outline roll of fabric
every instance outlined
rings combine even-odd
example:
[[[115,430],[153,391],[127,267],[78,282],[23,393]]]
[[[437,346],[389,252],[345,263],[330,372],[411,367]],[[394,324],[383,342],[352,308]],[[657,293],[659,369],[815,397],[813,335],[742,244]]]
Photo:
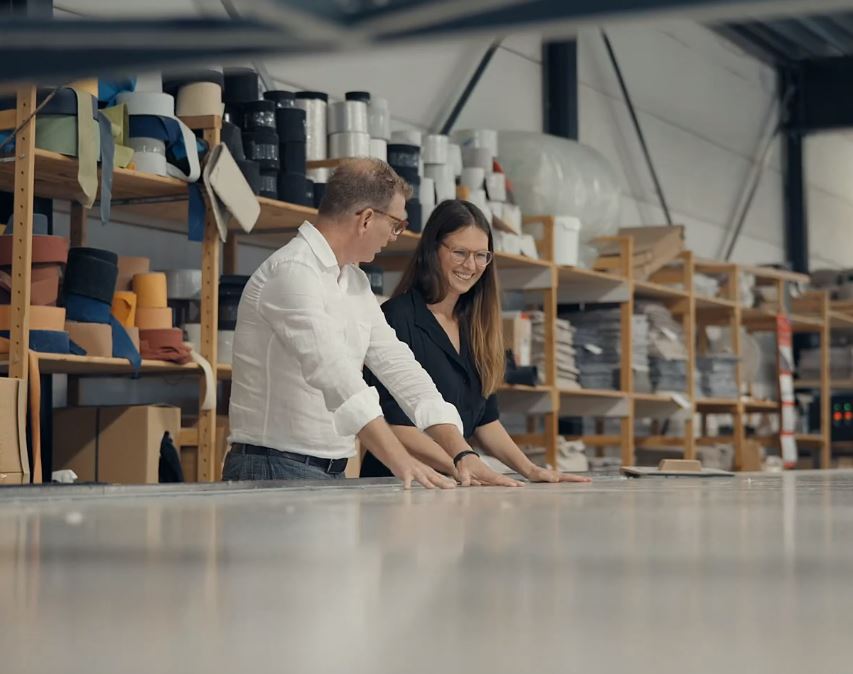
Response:
[[[420,200],[416,198],[411,198],[406,203],[406,210],[409,223],[408,230],[415,233],[418,233],[422,231],[422,206]]]
[[[156,329],[167,329],[173,327],[173,316],[172,309],[168,307],[137,307],[136,314],[136,326],[142,331]]]
[[[136,91],[120,93],[117,97],[117,102],[126,105],[130,115],[147,115],[175,117],[175,100],[172,95],[161,92],[145,92]]]
[[[260,194],[260,181],[261,171],[260,166],[257,162],[249,160],[241,160],[235,160],[239,167],[241,172],[255,195]]]
[[[274,101],[264,100],[246,102],[241,104],[242,112],[242,119],[241,128],[246,132],[261,129],[270,129],[275,131],[276,127],[276,105]]]
[[[461,148],[458,144],[452,143],[448,143],[448,162],[453,169],[455,177],[459,177],[462,173],[463,167]]]
[[[433,179],[435,185],[436,199],[436,204],[446,200],[454,199],[456,195],[456,186],[452,168],[446,164],[428,164],[425,168],[426,177]]]
[[[68,333],[64,330],[59,331],[31,329],[29,333],[29,349],[41,353],[52,353],[63,354],[86,355],[84,350],[71,340]],[[4,342],[5,352],[8,352],[8,341],[10,337],[9,331],[0,331],[0,342]]]
[[[314,208],[319,208],[325,195],[326,189],[326,182],[313,182],[313,204]]]
[[[30,329],[38,330],[59,331],[63,331],[65,322],[66,312],[64,308],[52,306],[33,306],[31,305],[28,310],[29,315]],[[11,305],[0,305],[0,331],[9,331],[11,328],[11,321],[12,309]]]
[[[108,324],[76,322],[77,321],[66,321],[64,328],[71,340],[86,352],[86,355],[96,357],[112,357],[113,353],[112,327]]]
[[[219,330],[234,330],[236,325],[238,306],[244,289],[249,279],[249,276],[235,275],[222,275],[220,279],[218,304],[219,316]]]
[[[292,108],[284,107],[276,110],[275,114],[276,124],[276,129],[281,143],[294,142],[305,143],[307,138],[306,131],[306,110],[299,108]]]
[[[111,308],[111,313],[121,325],[127,328],[135,326],[137,306],[137,296],[135,292],[124,290],[118,291],[114,294]]]
[[[111,313],[111,302],[105,302],[89,297],[68,292],[64,286],[63,291],[63,298],[66,310],[66,320],[88,323],[94,323],[109,324],[112,332],[113,348],[113,357],[128,359],[135,372],[141,366],[141,360],[138,350],[134,345],[125,329]]]
[[[245,154],[242,141],[242,130],[236,124],[223,120],[221,132],[221,142],[225,143],[232,155],[238,163],[242,160],[245,160]]]
[[[163,176],[168,175],[165,142],[161,140],[142,137],[137,138],[130,138],[128,141],[130,147],[134,150],[133,161],[137,171]]]
[[[449,159],[448,156],[448,136],[441,134],[428,134],[423,138],[422,155],[423,161],[428,164],[447,164]]]
[[[304,174],[287,174],[279,174],[278,183],[278,198],[283,201],[293,204],[311,206],[313,203],[313,185]],[[311,187],[311,199],[307,198],[309,184]]]
[[[143,73],[136,75],[134,90],[138,92],[162,92],[163,88],[163,84],[162,73],[154,71]]]
[[[99,92],[99,84],[97,78],[89,78],[87,79],[81,79],[70,83],[68,87],[78,91],[82,91],[90,95],[97,100]]]
[[[196,83],[210,83],[216,85],[219,89],[218,95],[221,101],[224,84],[224,75],[221,68],[209,67],[211,68],[205,68],[182,70],[175,70],[163,73],[162,78],[162,90],[174,96],[179,95],[179,90],[189,85]],[[221,111],[215,114],[221,114]]]
[[[84,247],[77,247],[69,249],[67,266],[63,286],[63,295],[71,293],[95,299],[110,306],[118,277],[117,256],[110,251]]]
[[[292,109],[296,107],[295,100],[295,96],[294,92],[281,90],[270,90],[263,93],[264,99],[274,101],[277,108],[290,108]]]
[[[329,135],[329,158],[365,157],[369,156],[370,150],[370,137],[367,133],[357,132],[342,132]]]
[[[311,179],[315,183],[327,183],[331,174],[330,168],[322,168],[308,169],[306,172],[307,177]]]
[[[150,260],[146,257],[119,256],[117,261],[118,269],[118,276],[116,284],[116,290],[120,291],[131,290],[133,277],[137,274],[144,274],[150,272]]]
[[[295,94],[296,106],[306,111],[306,129],[307,159],[311,161],[327,159],[327,113],[328,95],[321,92],[302,91]]]
[[[387,143],[384,139],[374,138],[370,138],[369,145],[369,156],[373,158],[382,160],[383,161],[387,161]]]
[[[307,147],[305,142],[290,141],[281,144],[279,149],[281,161],[281,171],[284,173],[291,173],[306,174],[307,158]]]
[[[363,102],[367,104],[371,101],[371,94],[366,91],[350,91],[345,93],[345,99],[348,101],[359,101]]]
[[[202,283],[202,273],[200,269],[179,269],[165,272],[167,282],[168,298],[171,300],[195,300],[200,299]]]
[[[436,200],[435,183],[433,179],[424,177],[421,181],[418,197],[424,210],[432,212],[436,205]]]
[[[258,193],[261,196],[272,199],[278,199],[278,172],[275,171],[271,172],[260,172],[260,189]]]
[[[167,281],[166,274],[162,272],[147,272],[149,273],[138,274],[133,277],[132,284],[133,291],[137,296],[137,308],[162,308],[167,306],[168,297],[167,290]]]
[[[470,147],[462,147],[462,157],[464,167],[480,167],[487,173],[493,172],[493,160],[494,156],[489,148]]]
[[[390,119],[388,101],[382,98],[371,97],[368,107],[368,130],[371,137],[387,141],[391,138],[390,125]]]
[[[498,135],[497,131],[488,129],[463,129],[455,131],[451,134],[453,140],[463,148],[463,152],[466,148],[476,148],[488,150],[491,157],[495,157],[499,155],[498,150]]]
[[[217,336],[217,359],[219,364],[232,364],[233,358],[233,345],[235,332],[232,330],[219,330]]]
[[[223,101],[226,103],[239,103],[257,101],[260,97],[260,93],[259,78],[258,74],[254,69],[242,67],[229,67],[224,70],[224,80]]]
[[[42,265],[33,265],[31,270],[30,305],[53,306],[57,304],[59,293],[61,265],[57,264],[46,264]],[[10,303],[12,295],[12,282],[11,267],[0,269],[0,304]]]
[[[190,350],[183,342],[183,332],[177,328],[169,328],[167,329],[140,329],[140,348],[143,359],[158,360],[184,364],[191,361]]]
[[[195,82],[181,87],[177,92],[176,105],[176,111],[179,116],[190,116],[221,115],[223,107],[221,85],[209,82]]]
[[[420,147],[412,144],[406,144],[392,143],[387,145],[387,153],[388,163],[396,167],[405,167],[417,170],[419,166],[420,154]]]
[[[506,183],[506,176],[502,173],[491,173],[486,175],[485,180],[485,187],[489,200],[494,201],[503,202],[507,200]]]
[[[68,256],[68,241],[64,237],[49,235],[32,235],[32,264],[66,264]],[[10,234],[0,236],[0,267],[12,266],[14,237]]]
[[[278,171],[280,167],[279,142],[278,135],[271,129],[257,129],[252,131],[244,131],[242,137],[244,149],[247,159],[257,162],[260,167],[261,171]]]
[[[467,167],[462,169],[460,179],[460,183],[472,190],[478,190],[483,189],[486,172],[483,168],[478,166],[479,167]]]
[[[327,115],[327,133],[331,135],[347,132],[352,132],[368,134],[368,113],[367,104],[360,100],[346,100],[329,104]]]
[[[391,165],[397,174],[413,187],[420,185],[421,178],[416,167],[401,166],[391,163]]]
[[[138,352],[140,347],[139,330],[140,329],[135,326],[125,328],[127,334],[134,349]]]
[[[414,130],[400,130],[391,132],[391,144],[411,145],[421,148],[423,140],[422,139],[423,135],[420,131]]]

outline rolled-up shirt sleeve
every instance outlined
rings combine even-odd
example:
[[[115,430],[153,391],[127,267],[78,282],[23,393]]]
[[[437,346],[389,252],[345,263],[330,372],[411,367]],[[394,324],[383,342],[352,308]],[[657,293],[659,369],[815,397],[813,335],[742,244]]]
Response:
[[[316,269],[308,265],[292,261],[279,268],[264,286],[258,298],[258,312],[271,326],[278,339],[283,340],[296,352],[305,382],[322,392],[326,407],[332,414],[336,432],[343,436],[355,435],[367,424],[382,415],[377,391],[365,383],[360,365],[355,363],[348,353],[343,331],[339,323],[327,312],[322,292],[322,278]]]
[[[402,412],[421,430],[440,424],[454,424],[462,435],[463,431],[462,420],[455,406],[445,401],[427,372],[417,361],[408,345],[401,340],[394,328],[389,325],[384,314],[377,304],[371,316],[371,329],[370,342],[365,363],[370,370],[391,394]]]

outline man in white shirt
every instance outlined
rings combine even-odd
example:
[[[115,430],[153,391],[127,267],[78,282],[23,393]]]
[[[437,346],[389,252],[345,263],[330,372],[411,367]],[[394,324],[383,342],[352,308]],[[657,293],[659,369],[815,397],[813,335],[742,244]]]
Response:
[[[411,419],[457,460],[473,452],[462,436],[462,422],[454,406],[445,402],[428,375],[386,322],[359,262],[367,262],[406,229],[405,203],[412,190],[385,162],[368,158],[344,161],[329,180],[315,225],[305,221],[295,239],[268,258],[250,279],[241,298],[234,341],[230,420],[232,448],[224,462],[224,480],[341,478],[348,458],[354,455],[356,437],[385,463],[407,488],[415,481],[428,488],[451,488],[457,484],[409,455],[383,418],[376,389],[366,385],[362,374],[365,364],[381,380]],[[520,484],[487,468],[482,462],[466,461],[456,475],[464,486],[472,483],[514,486]]]

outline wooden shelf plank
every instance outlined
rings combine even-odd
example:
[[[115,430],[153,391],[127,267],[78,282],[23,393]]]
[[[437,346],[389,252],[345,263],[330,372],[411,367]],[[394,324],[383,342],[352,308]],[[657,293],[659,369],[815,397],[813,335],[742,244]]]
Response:
[[[720,311],[720,310],[728,312],[733,311],[738,307],[738,303],[733,300],[715,297],[711,297],[696,295],[695,298],[696,311],[705,311],[709,310]]]
[[[780,409],[780,403],[776,401],[764,400],[744,400],[742,402],[745,413],[772,412],[778,412]]]
[[[710,398],[700,398],[695,401],[695,407],[698,413],[715,413],[732,414],[737,412],[739,407],[739,401],[736,399]]]
[[[517,385],[503,384],[499,386],[498,391],[503,392],[539,393],[549,393],[553,390],[552,387],[541,385],[532,386],[522,385]]]
[[[795,439],[798,443],[812,445],[819,445],[823,444],[824,440],[823,436],[819,434],[796,434]]]
[[[127,359],[84,356],[65,354],[38,353],[40,372],[44,374],[68,374],[82,376],[119,376],[133,374],[133,369]],[[139,372],[141,374],[159,375],[174,374],[201,374],[201,368],[193,362],[183,365],[162,361],[150,360],[143,360]],[[6,372],[9,364],[3,361],[0,365],[0,371]]]
[[[668,300],[685,300],[689,297],[689,293],[684,290],[661,284],[648,281],[635,281],[634,286],[635,290],[634,294],[636,298],[645,299]]]
[[[742,265],[740,271],[751,274],[758,279],[771,280],[780,280],[798,283],[808,283],[810,279],[809,275],[794,272],[759,266]]]
[[[558,393],[562,396],[573,397],[585,397],[608,398],[618,399],[627,398],[629,394],[622,391],[614,390],[584,389],[585,388],[573,389],[560,388]]]
[[[230,380],[232,377],[233,369],[231,364],[225,364],[221,363],[217,365],[217,378],[220,380]]]
[[[794,381],[794,387],[799,390],[812,389],[821,389],[821,381],[818,379],[800,379]],[[843,391],[853,391],[853,380],[833,380],[829,383],[832,390]]]

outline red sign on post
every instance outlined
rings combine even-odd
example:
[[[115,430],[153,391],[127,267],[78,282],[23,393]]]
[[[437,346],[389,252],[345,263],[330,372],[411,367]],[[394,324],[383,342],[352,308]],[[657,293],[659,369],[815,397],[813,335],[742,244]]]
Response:
[[[783,461],[786,468],[793,468],[797,465],[798,451],[795,435],[796,423],[796,412],[793,380],[794,360],[793,356],[791,324],[787,316],[777,314],[777,367],[779,374],[779,398],[781,403],[780,443]]]

